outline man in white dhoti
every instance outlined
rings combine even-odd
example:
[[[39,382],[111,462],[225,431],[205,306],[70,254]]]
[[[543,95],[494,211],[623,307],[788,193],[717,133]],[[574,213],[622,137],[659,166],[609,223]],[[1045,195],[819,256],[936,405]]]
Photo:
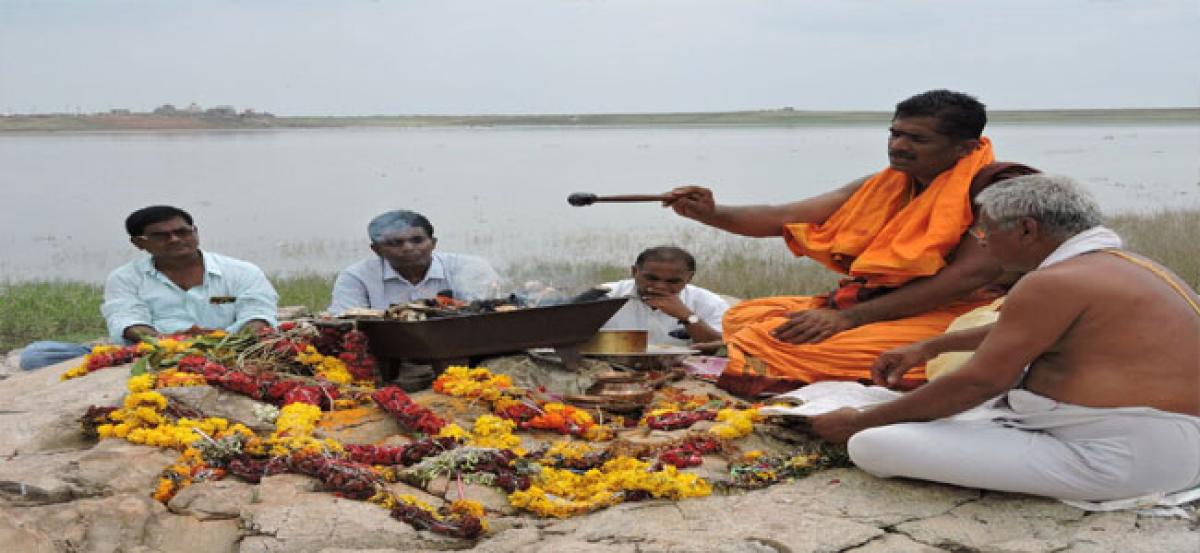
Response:
[[[851,458],[860,468],[879,476],[916,478],[960,485],[1077,500],[1098,501],[1171,493],[1200,485],[1200,304],[1194,291],[1163,266],[1114,248],[1120,239],[1100,225],[1099,209],[1069,178],[1030,175],[998,183],[978,195],[981,214],[975,234],[1007,270],[1029,271],[1011,290],[994,325],[949,334],[884,354],[872,369],[878,384],[897,383],[905,371],[947,351],[975,351],[973,357],[957,370],[893,400],[863,409],[844,408],[810,418],[814,432],[831,441],[847,441]],[[957,415],[1000,395],[999,402],[986,418]]]

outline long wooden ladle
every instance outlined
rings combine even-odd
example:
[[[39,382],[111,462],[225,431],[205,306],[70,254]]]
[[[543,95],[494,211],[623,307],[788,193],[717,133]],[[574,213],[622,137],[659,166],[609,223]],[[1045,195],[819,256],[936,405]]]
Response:
[[[600,202],[662,202],[671,199],[667,194],[649,195],[636,194],[630,195],[622,195],[600,196],[590,193],[573,193],[568,196],[567,200],[570,205],[580,207],[589,205]]]

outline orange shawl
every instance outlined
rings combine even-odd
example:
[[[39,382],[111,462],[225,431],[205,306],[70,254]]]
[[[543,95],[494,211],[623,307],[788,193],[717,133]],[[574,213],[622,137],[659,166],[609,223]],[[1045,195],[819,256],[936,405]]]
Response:
[[[981,168],[994,161],[990,139],[981,136],[979,148],[962,158],[950,169],[937,176],[927,189],[909,201],[910,178],[906,173],[888,168],[872,176],[823,224],[797,223],[785,225],[784,238],[795,256],[807,256],[837,272],[865,278],[867,287],[897,287],[915,278],[933,275],[946,265],[946,257],[957,245],[973,220],[969,191],[972,179]]]

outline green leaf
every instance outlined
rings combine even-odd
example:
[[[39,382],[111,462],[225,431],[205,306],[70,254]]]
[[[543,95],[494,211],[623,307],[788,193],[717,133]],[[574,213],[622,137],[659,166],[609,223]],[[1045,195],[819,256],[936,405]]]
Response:
[[[142,356],[134,362],[131,368],[131,376],[138,376],[147,373],[148,356]]]

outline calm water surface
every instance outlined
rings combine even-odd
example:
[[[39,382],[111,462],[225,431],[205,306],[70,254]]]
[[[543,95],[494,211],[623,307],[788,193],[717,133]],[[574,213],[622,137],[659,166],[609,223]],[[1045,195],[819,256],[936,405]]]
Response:
[[[736,203],[783,202],[819,193],[884,166],[886,129],[873,126],[648,128],[436,128],[0,135],[0,201],[6,214],[0,222],[0,280],[64,278],[98,282],[117,265],[137,255],[123,231],[123,218],[132,210],[155,203],[175,204],[192,212],[201,230],[202,247],[256,262],[270,273],[332,272],[368,254],[365,225],[372,216],[387,209],[410,208],[430,216],[443,250],[484,255],[501,268],[531,260],[628,262],[640,247],[663,241],[677,241],[702,251],[761,246],[744,239],[726,238],[651,204],[569,207],[564,200],[570,192],[656,193],[687,182],[714,187],[718,201]],[[1010,125],[989,127],[999,160],[1019,160],[1048,172],[1073,175],[1088,186],[1108,213],[1200,206],[1200,125]],[[787,255],[780,243],[764,249]]]

